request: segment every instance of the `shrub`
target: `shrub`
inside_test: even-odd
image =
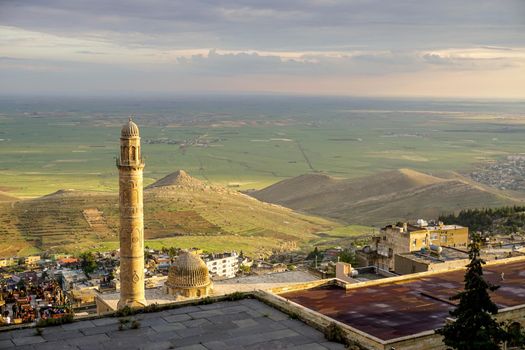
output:
[[[244,293],[240,292],[234,292],[227,295],[226,296],[226,300],[231,301],[241,300],[247,297],[246,296]]]
[[[133,319],[133,320],[129,318],[121,318],[120,317],[119,322],[120,323],[118,329],[120,331],[122,331],[126,329],[137,329],[141,326],[140,321]]]
[[[45,327],[59,325],[73,322],[73,314],[66,314],[66,315],[60,318],[54,318],[42,319],[38,321],[36,326],[39,327]]]
[[[136,313],[136,310],[135,310],[128,306],[124,306],[123,308],[116,311],[115,315],[118,317],[124,317],[132,315]]]
[[[327,340],[336,342],[344,344],[347,344],[347,339],[343,331],[340,326],[333,322],[326,328],[325,332],[325,336]]]

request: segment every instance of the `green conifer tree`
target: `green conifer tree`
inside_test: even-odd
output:
[[[469,256],[471,260],[467,267],[464,281],[465,285],[464,290],[451,298],[451,300],[455,300],[459,299],[459,303],[455,310],[449,313],[456,320],[435,332],[444,336],[443,342],[450,348],[461,350],[499,350],[502,343],[508,339],[508,334],[501,323],[497,322],[492,315],[497,314],[498,310],[497,306],[492,301],[488,292],[497,290],[500,286],[492,285],[483,278],[483,274],[482,265],[486,263],[480,258],[480,251],[481,237],[478,235],[474,235],[472,242],[469,246]]]

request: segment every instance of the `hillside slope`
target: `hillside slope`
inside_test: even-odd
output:
[[[380,225],[406,219],[411,220],[419,218],[436,218],[440,213],[455,211],[466,208],[483,207],[495,207],[505,205],[519,204],[523,202],[495,190],[491,190],[459,179],[444,179],[417,172],[409,169],[401,169],[394,171],[385,172],[362,178],[338,180],[324,175],[314,174],[301,176],[285,180],[261,190],[249,194],[255,198],[314,214],[343,220],[349,223]]]
[[[149,186],[144,192],[145,239],[153,239],[178,237],[181,244],[195,244],[195,239],[184,241],[184,237],[193,236],[200,236],[203,242],[200,247],[214,251],[214,237],[220,236],[222,241],[231,242],[231,249],[236,249],[236,243],[246,243],[249,249],[266,251],[279,248],[292,242],[299,244],[315,237],[314,233],[337,226],[334,222],[320,218],[297,213],[290,209],[262,202],[239,192],[216,186],[210,186],[191,177],[183,171],[177,171]],[[0,203],[0,238],[4,238],[0,244],[0,256],[18,254],[29,250],[74,251],[80,249],[98,249],[101,242],[116,242],[118,238],[118,197],[116,193],[86,192],[70,190],[62,190],[36,199],[19,201],[14,203]],[[249,244],[253,239],[253,248]]]
[[[0,202],[10,202],[18,200],[19,198],[16,197],[2,191],[0,191]]]

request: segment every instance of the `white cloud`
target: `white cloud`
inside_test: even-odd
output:
[[[0,69],[7,78],[0,85],[0,91],[9,91],[13,87],[33,89],[40,84],[59,90],[70,91],[77,80],[85,82],[85,88],[101,86],[116,90],[134,86],[138,89],[177,88],[172,82],[179,81],[195,89],[216,89],[237,88],[266,91],[288,89],[293,92],[309,88],[311,92],[338,91],[342,93],[355,93],[359,86],[364,94],[383,91],[374,84],[396,78],[407,83],[395,90],[406,94],[419,93],[421,86],[415,83],[417,76],[426,81],[431,74],[438,95],[443,93],[436,87],[450,81],[450,75],[464,74],[463,79],[480,82],[474,72],[493,77],[510,77],[509,89],[519,90],[513,78],[525,80],[522,69],[525,65],[525,3],[520,0],[493,1],[489,0],[444,1],[318,0],[263,1],[241,0],[197,0],[189,2],[182,0],[95,0],[87,1],[43,0],[11,1],[5,0],[0,3],[0,53],[10,59],[0,59]],[[503,94],[503,89],[494,87],[494,94]],[[17,83],[8,86],[8,78]],[[39,72],[33,76],[28,72]]]

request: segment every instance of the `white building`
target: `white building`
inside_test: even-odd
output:
[[[233,252],[232,253],[216,254],[211,254],[203,258],[206,264],[211,275],[224,278],[231,278],[235,277],[239,269],[239,261],[237,253]]]

